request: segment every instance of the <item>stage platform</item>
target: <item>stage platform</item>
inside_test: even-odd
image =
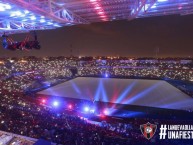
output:
[[[81,77],[76,78],[39,92],[37,93],[39,94],[51,96],[56,96],[75,99],[87,100],[89,101],[104,102],[112,104],[127,105],[143,107],[163,108],[165,109],[188,110],[193,110],[193,98],[180,91],[180,90],[163,80],[158,80],[136,79],[130,79],[108,78],[103,78]]]

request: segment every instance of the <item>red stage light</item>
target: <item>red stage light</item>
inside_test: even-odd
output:
[[[102,18],[103,18],[107,17],[104,15],[99,16]]]
[[[46,100],[44,99],[42,99],[42,103],[46,103]]]
[[[103,11],[99,11],[98,14],[100,15],[105,13]]]
[[[104,114],[100,114],[99,117],[101,118],[105,118],[105,115]]]
[[[109,111],[106,109],[103,111],[104,115],[109,115]]]
[[[67,106],[69,107],[67,108],[72,109],[72,105],[71,104]]]
[[[94,8],[97,10],[101,9],[101,7],[97,6]]]
[[[108,19],[106,18],[102,18],[102,21],[108,21]],[[108,77],[108,76],[107,75],[107,77]]]

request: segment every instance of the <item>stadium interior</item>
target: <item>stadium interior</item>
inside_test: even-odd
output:
[[[100,145],[147,145],[151,144],[162,145],[192,145],[192,141],[188,140],[164,140],[159,143],[159,134],[156,134],[150,141],[144,137],[139,128],[140,124],[151,122],[158,126],[161,124],[172,124],[174,120],[176,124],[191,124],[193,121],[193,58],[189,57],[183,58],[147,58],[112,56],[100,56],[86,57],[77,56],[39,57],[33,56],[19,57],[0,57],[0,145]],[[153,17],[172,15],[191,15],[193,12],[193,0],[0,0],[0,33],[2,40],[4,51],[13,50],[26,50],[37,49],[37,54],[40,47],[40,43],[35,32],[39,30],[43,31],[76,25],[89,25],[97,22],[102,23],[112,21],[142,19]],[[33,32],[34,33],[32,42],[28,37],[23,41],[16,42],[8,39],[8,35],[24,33],[28,34]]]

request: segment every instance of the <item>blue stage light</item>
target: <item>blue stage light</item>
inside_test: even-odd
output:
[[[15,11],[15,15],[17,16],[21,16],[22,14],[22,12],[20,11]]]
[[[106,79],[108,77],[110,76],[107,74],[105,74]]]
[[[62,27],[58,24],[54,24],[55,27]]]
[[[47,22],[48,25],[53,25],[53,23],[51,22]]]
[[[155,4],[151,7],[153,9],[157,7]]]
[[[5,11],[5,8],[2,6],[0,6],[0,11]]]
[[[10,10],[12,7],[8,4],[0,3],[0,11]]]
[[[85,108],[84,106],[84,111],[87,112],[91,109],[87,106]]]
[[[27,10],[24,10],[25,15],[26,14],[27,14],[31,13]]]
[[[36,20],[36,17],[35,16],[31,16],[30,19],[32,20]]]
[[[10,17],[15,17],[16,16],[15,13],[12,12],[10,15]]]
[[[40,19],[40,23],[42,23],[46,22],[45,19]]]
[[[10,13],[10,17],[14,17],[25,16],[25,14],[24,14],[20,11],[13,11]]]
[[[25,17],[26,15],[25,14],[21,14],[20,17]]]
[[[54,101],[53,104],[53,106],[57,107],[58,105],[59,107],[59,102],[58,101]]]

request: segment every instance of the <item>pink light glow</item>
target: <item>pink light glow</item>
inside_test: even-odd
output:
[[[42,103],[46,103],[46,100],[44,99],[42,99]]]
[[[109,111],[107,109],[103,111],[104,115],[109,115]]]
[[[98,14],[100,15],[105,13],[103,11],[99,11]]]
[[[99,16],[102,18],[103,18],[107,17],[104,15]]]
[[[103,21],[107,21],[106,17],[107,17],[105,14],[104,10],[101,5],[100,2],[101,1],[95,0],[90,0],[90,1],[94,7],[94,8],[99,16],[100,16]]]
[[[97,10],[101,9],[101,7],[97,6],[94,8]]]
[[[71,104],[67,107],[70,109],[72,109],[72,105]]]
[[[100,6],[97,2],[95,3],[91,3],[94,4],[95,7],[100,7]]]

